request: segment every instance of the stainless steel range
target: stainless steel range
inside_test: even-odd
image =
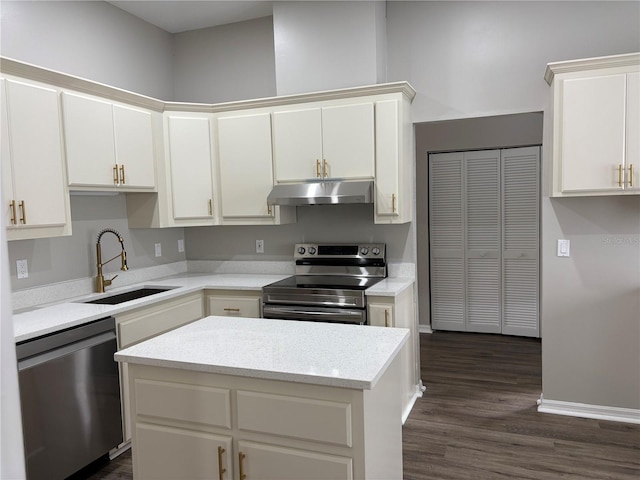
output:
[[[318,244],[306,243],[295,245],[295,275],[263,287],[263,317],[267,318],[361,324],[367,324],[367,315],[365,290],[387,277],[386,252],[385,245],[379,243],[357,244]]]

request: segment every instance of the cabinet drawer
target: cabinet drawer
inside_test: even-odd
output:
[[[260,306],[261,302],[260,298],[223,297],[211,296],[208,299],[208,314],[218,316],[230,316],[243,317],[260,318]]]
[[[187,298],[154,306],[137,313],[135,312],[117,317],[117,324],[119,348],[124,348],[138,342],[204,317],[202,297],[198,295]]]
[[[219,388],[137,379],[135,385],[135,391],[136,411],[137,415],[144,415],[231,429],[230,390]]]
[[[255,443],[246,441],[238,441],[241,471],[248,478],[256,478],[286,480],[316,480],[320,479],[343,480],[351,480],[353,476],[353,467],[351,458],[271,445]]]
[[[351,404],[344,403],[244,391],[237,391],[238,429],[284,436],[350,447],[352,443],[351,412]]]

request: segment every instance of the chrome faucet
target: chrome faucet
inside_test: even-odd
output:
[[[119,233],[115,229],[106,228],[99,233],[97,237],[96,249],[97,259],[96,289],[98,293],[105,293],[105,286],[110,286],[112,282],[118,275],[116,275],[110,279],[105,279],[103,275],[102,267],[119,256],[121,257],[121,270],[124,271],[128,270],[126,255],[123,239]],[[102,261],[101,246],[100,242],[103,235],[108,232],[113,234],[117,237],[121,245],[121,253],[103,263]]]

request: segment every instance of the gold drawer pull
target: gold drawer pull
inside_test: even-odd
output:
[[[27,223],[26,216],[26,209],[24,200],[19,202],[19,207],[21,210],[21,216],[20,221],[22,224],[26,224]]]
[[[238,313],[240,312],[240,308],[224,308],[223,310],[226,312],[234,312]]]
[[[208,210],[209,216],[212,216],[213,214],[213,203],[212,199],[209,199],[208,202]]]
[[[271,205],[268,205],[268,215],[272,215],[272,209]]]
[[[246,457],[246,456],[243,452],[239,452],[238,456],[239,458],[239,479],[242,480],[246,479],[247,477],[244,471],[243,461]]]
[[[218,457],[218,466],[219,480],[223,480],[223,475],[226,471],[226,470],[222,465],[222,454],[226,451],[223,447],[219,446],[218,447],[217,451]]]
[[[629,169],[629,186],[631,187],[635,186],[633,184],[634,173],[633,172],[633,166],[634,165],[630,164]]]
[[[395,213],[396,211],[396,197],[395,193],[393,194],[392,195],[392,212]]]
[[[10,202],[10,206],[12,213],[11,220],[11,224],[14,225],[18,224],[17,223],[17,219],[16,204],[15,200],[13,200]]]
[[[323,159],[323,177],[327,177],[328,176],[327,169],[328,164],[326,160],[327,159]]]
[[[389,327],[389,313],[388,309],[385,309],[385,327]]]
[[[125,169],[124,165],[121,165],[120,168],[120,182],[123,184],[125,184]]]
[[[114,184],[119,185],[118,164],[116,163],[113,168],[113,173],[114,177],[113,178]]]
[[[316,159],[316,176],[318,179],[321,175],[320,168],[320,160],[318,159]]]

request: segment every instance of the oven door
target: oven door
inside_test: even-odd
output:
[[[298,306],[279,305],[263,304],[263,318],[292,320],[326,322],[337,323],[358,324],[363,325],[367,323],[366,309],[330,308],[326,307]]]

